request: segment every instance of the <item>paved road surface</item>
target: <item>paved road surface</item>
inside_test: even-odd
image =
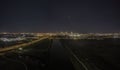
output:
[[[53,40],[53,44],[50,51],[50,61],[48,66],[48,70],[75,70],[69,58],[66,50],[62,47],[60,42],[58,41],[60,40]]]

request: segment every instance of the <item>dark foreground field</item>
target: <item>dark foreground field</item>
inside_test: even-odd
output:
[[[70,48],[78,58],[84,62],[90,69],[91,70],[120,70],[120,39],[112,39],[96,40],[75,40],[69,39],[67,40],[61,40],[65,46]]]
[[[29,46],[23,47],[25,48],[12,50],[8,52],[7,51],[4,55],[0,55],[0,70],[120,70],[120,39],[112,39],[94,40],[83,40],[77,39],[79,40],[69,39],[51,39],[47,38],[49,39],[45,39],[37,43],[35,43]]]
[[[49,57],[49,49],[51,45],[51,40],[47,39],[46,39],[42,41],[41,41],[30,46],[28,46],[21,49],[23,50],[16,49],[6,53],[5,55],[0,56],[0,66],[1,70],[45,70],[45,68],[47,68]]]

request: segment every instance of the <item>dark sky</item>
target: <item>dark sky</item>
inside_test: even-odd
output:
[[[0,5],[0,32],[55,32],[65,31],[82,32],[120,32],[120,4],[119,0],[1,0]]]

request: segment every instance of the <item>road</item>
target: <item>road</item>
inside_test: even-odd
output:
[[[75,57],[84,63],[83,67],[84,66],[87,67],[88,70],[116,70],[120,69],[120,61],[119,59],[120,55],[119,57],[120,50],[119,52],[120,48],[120,39],[112,39],[96,40],[71,40],[73,39],[69,40],[64,40],[66,39],[62,40],[65,46],[73,52],[74,55],[75,53]]]
[[[10,70],[8,69],[17,70],[45,70],[48,63],[47,61],[48,59],[48,49],[51,43],[49,39],[48,38],[46,39],[42,39],[41,41],[39,40],[40,42],[34,45],[22,48],[24,49],[22,50],[18,50],[10,52],[6,52],[5,54],[0,56],[1,61],[0,59],[0,66],[1,68],[2,66],[2,70]],[[5,62],[3,63],[1,63],[1,62]]]
[[[18,45],[11,46],[3,48],[0,48],[0,53],[4,52],[15,49],[22,47],[25,47],[31,45],[44,39],[49,38],[47,37],[43,37],[37,40],[32,41],[32,42],[20,44]]]
[[[23,46],[24,46],[23,50],[22,50],[11,52],[6,53],[5,56],[1,54],[0,59],[1,59],[0,62],[4,61],[6,65],[7,64],[10,65],[10,62],[20,66],[29,70],[64,70],[113,70],[118,68],[120,68],[114,65],[116,63],[119,67],[119,63],[116,62],[120,60],[116,60],[116,61],[113,59],[118,56],[119,51],[120,47],[119,49],[120,44],[118,44],[120,41],[118,41],[117,45],[115,45],[117,40],[114,41],[116,42],[112,44],[112,42],[109,46],[109,41],[98,41],[94,40],[90,41],[86,40],[79,40],[67,39],[59,38],[49,37],[46,39],[47,38],[42,38],[38,40],[31,42],[32,43],[30,44],[22,45]],[[0,66],[2,66],[2,64],[4,68],[4,65],[5,64],[0,63]],[[31,45],[31,44],[35,43],[38,42],[37,44],[33,45]],[[111,62],[114,62],[113,66],[111,63]],[[110,48],[111,45],[115,46]],[[12,50],[15,49],[14,46]],[[112,58],[108,58],[108,56],[110,57]],[[21,47],[19,46],[20,47],[15,47],[17,48]],[[113,40],[110,41],[113,42]],[[3,59],[3,56],[5,57]],[[104,44],[107,43],[106,45]],[[15,70],[17,69],[12,69]],[[113,50],[114,48],[114,52]],[[111,53],[112,51],[112,55]],[[27,46],[29,47],[26,47]],[[109,47],[109,50],[108,48]],[[107,55],[108,54],[110,55]],[[116,54],[118,55],[115,55]]]
[[[50,51],[50,56],[49,63],[48,67],[49,65],[48,70],[75,70],[71,61],[70,60],[68,53],[63,47],[58,39],[53,39],[53,43],[51,48]]]
[[[59,40],[58,39],[46,40],[41,39],[41,40],[40,44],[38,44],[34,46],[32,46],[25,48],[19,53],[19,51],[17,52],[18,51],[13,52],[9,52],[4,55],[1,57],[0,58],[3,58],[6,63],[10,68],[9,64],[11,63],[8,63],[8,60],[13,63],[16,64],[14,63],[19,64],[24,64],[19,66],[21,67],[22,66],[26,67],[25,68],[25,70],[34,70],[32,69],[37,70],[75,70],[71,61],[69,57],[69,54],[68,53],[61,44]],[[14,65],[15,67],[17,66],[15,65]],[[1,63],[0,65],[1,67]],[[25,51],[26,50],[28,51]]]

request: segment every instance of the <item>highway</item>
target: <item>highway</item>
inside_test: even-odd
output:
[[[6,48],[5,49],[4,51],[16,50],[16,48],[23,48],[22,50],[21,50],[10,52],[5,53],[2,57],[3,58],[6,60],[13,61],[11,62],[23,64],[22,66],[26,67],[25,68],[25,70],[34,70],[32,69],[37,70],[41,69],[44,70],[90,70],[86,64],[87,62],[85,63],[77,57],[75,53],[67,46],[63,45],[64,44],[61,40],[61,38],[53,37],[43,37],[43,38],[33,41],[32,42],[19,45],[17,45],[17,47],[16,46],[12,46],[10,49]],[[38,42],[40,43],[33,46],[31,46],[29,45],[31,45],[37,42]],[[44,39],[49,39],[48,41]],[[30,46],[30,47],[25,47],[28,46]],[[37,60],[37,64],[36,62]],[[6,50],[7,49],[9,50]]]
[[[68,52],[67,52],[61,44],[61,42],[57,39],[53,39],[53,41],[50,51],[50,56],[49,63],[48,67],[49,65],[48,70],[75,70],[71,61],[70,60]]]
[[[9,49],[9,51],[12,50],[12,52],[7,52],[8,50],[6,50],[7,53],[4,54],[4,55],[1,55],[1,57],[0,58],[4,59],[5,61],[11,61],[12,63],[16,63],[16,66],[17,64],[23,64],[23,65],[20,65],[20,68],[21,66],[24,66],[25,68],[24,70],[33,70],[34,69],[34,70],[40,70],[41,69],[41,70],[51,70],[52,69],[52,70],[76,70],[74,69],[73,65],[69,57],[69,55],[67,51],[64,49],[64,47],[61,45],[61,42],[58,39],[55,39],[53,38],[51,39],[51,38],[47,38],[45,37],[45,38],[41,38],[41,39],[32,42],[32,44],[35,43],[39,41],[39,44],[37,44],[33,46],[30,46],[31,44],[27,44],[23,46],[23,44],[22,45],[18,45],[19,47],[15,47],[14,48],[12,47],[12,49]],[[20,46],[22,46],[23,49],[22,50],[16,50],[16,48],[19,48]],[[8,62],[6,62],[8,66],[8,67],[10,66]],[[26,47],[26,46],[30,46],[30,47]],[[16,50],[16,51],[13,51],[13,50]],[[33,60],[31,61],[31,60]],[[27,50],[27,51],[26,50]],[[4,66],[3,67],[4,67]]]
[[[6,53],[4,52],[5,54],[0,56],[0,60],[1,59],[0,61],[2,61],[5,63],[3,64],[4,63],[0,63],[0,67],[2,67],[2,70],[10,70],[8,69],[17,70],[42,70],[40,69],[44,70],[46,69],[48,62],[48,51],[49,47],[51,44],[51,40],[50,40],[47,38],[42,38],[36,41],[33,41],[37,44],[32,44],[26,47],[27,46],[21,47],[23,48],[22,50],[18,50],[14,49],[10,50],[13,52],[10,52],[6,51]],[[13,66],[10,65],[13,64]],[[5,67],[7,66],[8,68]],[[37,42],[39,43],[36,43]],[[22,68],[19,68],[20,67]]]
[[[66,49],[68,49],[68,51],[69,51],[75,56],[72,58],[76,58],[76,61],[78,58],[78,62],[81,63],[82,67],[84,67],[84,70],[116,70],[120,69],[119,64],[120,66],[120,60],[118,59],[120,56],[119,57],[120,50],[119,52],[120,48],[120,39],[112,39],[96,40],[76,40],[70,39],[66,40],[68,39],[64,39],[61,41]],[[79,67],[75,67],[79,70],[81,70],[78,68],[81,68],[79,64]],[[76,64],[77,64],[78,63],[73,62]],[[74,65],[76,66],[78,65]]]
[[[43,37],[37,40],[32,41],[32,42],[20,44],[18,45],[11,46],[3,48],[0,48],[0,52],[4,52],[15,49],[20,48],[21,48],[31,45],[44,39],[49,38],[47,37]]]
[[[2,63],[0,63],[0,67],[5,68],[7,64],[9,68],[13,68],[15,67],[16,68],[12,70],[15,70],[19,66],[24,69],[21,70],[111,70],[119,68],[120,67],[113,65],[119,60],[114,60],[114,58],[118,56],[117,55],[115,56],[115,54],[119,53],[119,48],[118,48],[120,45],[118,44],[119,42],[118,40],[112,41],[114,40],[78,40],[70,39],[58,36],[59,37],[55,36],[57,37],[43,37],[37,40],[32,41],[32,42],[19,45],[16,46],[18,47],[13,46],[11,47],[13,48],[7,47],[11,49],[5,50],[4,49],[5,54],[4,55],[0,55],[0,61],[4,60],[4,64]],[[111,45],[116,46],[116,48],[112,47],[108,49],[107,47]],[[10,65],[12,63],[17,64],[13,66]],[[111,42],[109,45],[108,41]],[[110,55],[108,56],[106,58],[106,55]],[[18,49],[18,48],[22,48],[23,49]],[[16,70],[20,70],[22,69],[18,69]],[[1,51],[2,53],[4,52],[2,51]],[[111,51],[112,53],[112,54],[110,53]],[[119,65],[119,64],[120,63],[116,64]],[[7,52],[10,51],[12,52]],[[5,70],[7,69],[2,69]],[[116,49],[117,47],[117,51]],[[109,58],[110,57],[112,58]]]

